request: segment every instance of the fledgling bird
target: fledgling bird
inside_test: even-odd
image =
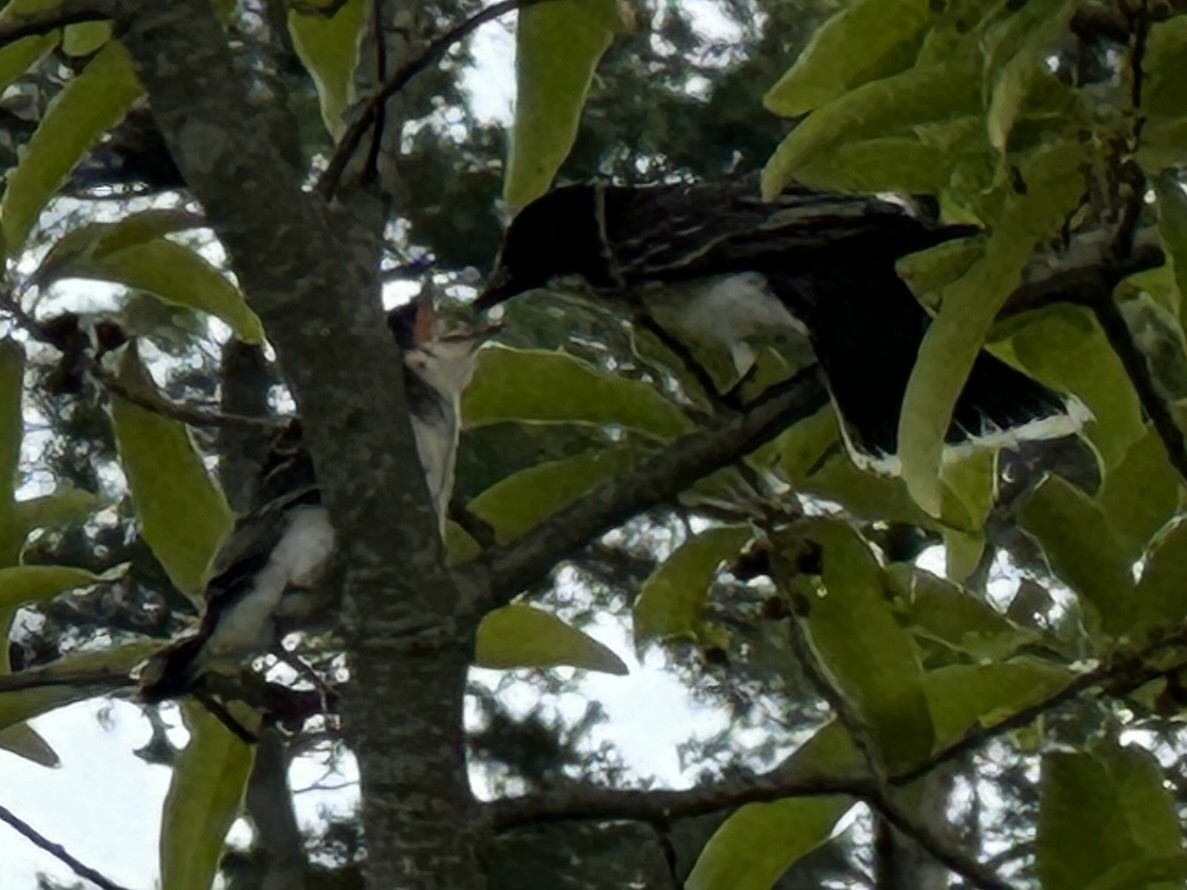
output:
[[[806,337],[825,375],[849,450],[859,464],[893,473],[897,465],[898,428],[905,390],[930,318],[897,273],[894,263],[905,255],[977,233],[976,227],[944,225],[904,202],[791,187],[769,202],[761,199],[756,179],[633,187],[592,184],[562,186],[525,207],[510,224],[494,271],[476,305],[484,309],[536,288],[638,297],[645,307],[662,308],[681,336],[723,344],[742,373],[755,357],[751,344],[779,337]],[[956,405],[947,439],[949,457],[976,445],[1003,446],[1024,439],[1051,439],[1076,432],[1091,415],[1080,401],[1042,385],[984,351],[978,357]]]
[[[206,606],[199,629],[153,656],[141,671],[139,698],[146,702],[157,702],[189,693],[204,672],[237,667],[243,660],[266,651],[278,641],[283,627],[315,614],[324,604],[315,592],[329,565],[335,548],[335,534],[322,501],[311,458],[302,445],[300,422],[294,419],[278,437],[262,466],[252,508],[239,519],[217,555],[205,594]],[[492,326],[440,331],[431,301],[422,300],[391,312],[387,319],[403,355],[406,393],[417,449],[443,535],[452,488],[460,427],[460,398],[475,369],[479,347],[497,330]]]

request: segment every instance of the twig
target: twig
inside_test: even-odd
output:
[[[843,775],[797,774],[784,764],[765,774],[728,779],[683,791],[606,789],[574,784],[531,796],[494,801],[483,806],[484,819],[497,832],[532,822],[578,819],[630,819],[660,824],[749,804],[801,797],[847,795],[860,799],[881,812],[897,829],[919,840],[911,830],[910,819],[880,793],[871,775]],[[1028,724],[1096,687],[1120,696],[1162,676],[1187,668],[1187,658],[1158,667],[1147,664],[1152,658],[1187,645],[1187,630],[1180,630],[1133,653],[1119,657],[1080,676],[1049,697],[989,727],[976,726],[957,741],[914,768],[886,777],[890,785],[906,785],[919,779],[935,768],[965,755],[990,740]],[[988,886],[1008,886],[990,881]]]
[[[1172,673],[1187,665],[1187,661],[1163,668],[1147,667],[1146,662],[1163,652],[1187,645],[1187,631],[1181,631],[1154,643],[1133,654],[1102,664],[1078,677],[1060,690],[1040,701],[990,726],[975,725],[956,742],[908,770],[891,775],[888,780],[892,784],[901,785],[913,782],[939,766],[963,757],[993,739],[1028,725],[1039,717],[1056,709],[1094,688],[1116,685],[1113,691],[1119,694],[1126,693],[1166,674]]]
[[[128,890],[124,887],[112,881],[99,872],[86,865],[70,854],[62,845],[52,842],[6,808],[0,804],[0,819],[33,844],[57,859],[68,867],[78,876],[91,882],[103,890]]]
[[[1014,890],[1013,885],[1004,881],[983,864],[953,848],[935,835],[889,797],[879,792],[863,797],[864,801],[881,815],[898,831],[912,840],[931,856],[951,871],[960,875],[972,886],[988,890]]]
[[[1098,302],[1093,307],[1094,313],[1112,348],[1120,360],[1135,390],[1143,409],[1149,417],[1167,452],[1169,459],[1186,485],[1187,483],[1187,439],[1176,421],[1170,405],[1159,390],[1153,378],[1145,356],[1133,340],[1131,333],[1122,313],[1112,298]]]
[[[679,361],[682,368],[691,376],[698,386],[705,400],[709,401],[721,413],[736,410],[738,406],[736,398],[728,400],[721,396],[715,382],[704,366],[686,345],[655,320],[654,316],[639,303],[634,314],[634,324],[636,328],[648,332]]]
[[[838,721],[848,732],[863,757],[871,779],[861,798],[895,828],[947,868],[982,890],[1011,890],[1011,886],[1002,880],[989,868],[945,841],[896,802],[876,745],[871,737],[861,716],[840,690],[835,687],[813,654],[810,641],[799,616],[792,614],[788,622],[792,639],[792,648],[806,678],[832,709]]]
[[[1117,227],[1105,256],[1103,282],[1108,286],[1095,290],[1089,304],[1112,349],[1121,362],[1145,412],[1151,421],[1181,479],[1187,485],[1187,438],[1177,422],[1169,402],[1160,391],[1144,354],[1138,346],[1113,295],[1113,289],[1124,276],[1124,266],[1134,255],[1147,185],[1144,173],[1130,158],[1120,158],[1118,175],[1122,188],[1129,186]],[[1147,0],[1140,0],[1136,7],[1124,16],[1133,41],[1129,56],[1130,82],[1130,110],[1133,116],[1132,129],[1125,150],[1127,155],[1137,150],[1145,122],[1141,112],[1144,80],[1143,66],[1150,25]]]
[[[42,35],[69,25],[87,22],[108,20],[115,16],[116,4],[108,0],[65,0],[57,6],[47,9],[31,10],[0,24],[0,47],[6,46],[26,37]]]
[[[751,803],[772,802],[785,799],[846,795],[861,799],[869,792],[871,785],[869,778],[810,775],[790,776],[781,768],[767,774],[732,778],[684,790],[642,789],[623,790],[575,785],[571,787],[561,786],[536,795],[492,801],[483,806],[483,817],[493,831],[504,831],[521,825],[546,821],[631,819],[656,824],[713,813]]]
[[[827,402],[827,394],[820,370],[814,366],[770,390],[739,416],[687,435],[659,453],[643,461],[637,469],[622,478],[602,484],[510,544],[492,549],[457,571],[456,577],[465,594],[470,617],[480,615],[504,603],[548,574],[557,562],[599,535],[653,505],[671,499],[694,482],[754,451],[798,420],[814,414]]]
[[[271,430],[278,430],[285,421],[269,416],[253,417],[227,413],[172,401],[153,391],[128,384],[102,366],[98,361],[92,360],[88,368],[92,376],[111,394],[147,411],[196,427],[232,427]]]
[[[84,344],[79,360],[88,373],[110,393],[148,411],[195,427],[235,427],[257,429],[277,429],[282,422],[272,417],[252,417],[230,414],[172,401],[155,392],[130,385],[103,367],[98,357],[89,354],[90,350]],[[62,351],[64,346],[60,340],[50,335],[45,324],[21,306],[17,297],[11,293],[0,294],[0,310],[5,312],[30,336],[40,342]]]
[[[886,772],[876,745],[866,729],[864,721],[843,693],[833,685],[812,652],[810,640],[799,615],[791,614],[788,621],[793,652],[803,674],[817,693],[830,707],[840,724],[844,726],[863,758],[877,789],[883,788],[887,782]]]
[[[553,0],[503,0],[484,9],[450,29],[432,41],[419,56],[402,66],[389,78],[378,92],[366,101],[358,115],[345,132],[317,186],[319,192],[328,200],[336,193],[343,173],[366,133],[378,119],[386,101],[404,88],[412,79],[432,65],[440,61],[451,48],[484,24],[508,13]]]

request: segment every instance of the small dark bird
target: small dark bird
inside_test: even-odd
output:
[[[667,321],[681,337],[724,344],[741,372],[754,360],[753,343],[805,335],[826,377],[848,448],[858,463],[893,473],[897,467],[898,426],[906,387],[930,318],[896,271],[895,263],[903,256],[979,232],[971,226],[946,226],[905,202],[792,188],[770,201],[763,201],[754,178],[740,181],[631,187],[591,184],[560,187],[525,207],[512,221],[479,308],[489,308],[516,295],[539,288],[639,298],[647,308],[666,308]],[[1091,415],[1080,401],[1042,385],[984,351],[976,361],[957,404],[947,438],[949,457],[975,445],[1002,446],[1024,439],[1051,439],[1076,432]]]
[[[300,422],[294,419],[277,438],[261,470],[252,510],[240,517],[215,559],[212,577],[205,592],[206,606],[199,629],[153,656],[141,670],[140,700],[153,703],[187,694],[206,671],[237,668],[243,660],[268,650],[277,642],[282,627],[317,613],[325,601],[315,593],[335,551],[335,535],[322,501],[311,458],[302,445]],[[454,468],[460,428],[460,398],[474,371],[479,347],[493,334],[493,326],[440,332],[431,303],[423,300],[389,313],[389,323],[403,354],[406,392],[417,448],[443,532],[454,479]]]

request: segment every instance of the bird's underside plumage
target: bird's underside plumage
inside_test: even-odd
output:
[[[207,671],[238,667],[243,660],[269,649],[287,630],[306,626],[309,620],[326,611],[326,597],[317,595],[334,550],[334,532],[322,500],[311,457],[303,445],[300,421],[293,418],[274,440],[259,474],[250,509],[240,517],[217,554],[205,593],[205,608],[198,631],[167,647],[148,661],[141,674],[140,699],[156,703],[191,692],[199,676]],[[418,453],[442,531],[453,485],[453,474],[459,431],[459,398],[474,369],[477,349],[493,329],[465,329],[438,335],[425,304],[402,307],[389,315],[389,324],[404,356],[404,384]]]
[[[907,384],[930,318],[894,268],[900,257],[979,232],[974,227],[942,225],[919,204],[861,196],[830,194],[794,186],[769,202],[762,200],[755,179],[728,182],[631,187],[587,185],[561,187],[524,208],[509,227],[495,271],[478,305],[488,307],[535,288],[594,290],[607,296],[628,295],[648,303],[648,293],[663,292],[668,306],[690,299],[680,335],[719,341],[738,361],[741,339],[806,334],[826,377],[851,451],[859,462],[890,470],[896,462],[899,417]],[[984,351],[978,358],[955,408],[948,444],[1009,444],[1013,437],[1050,438],[1074,432],[1088,416],[1080,402],[1045,387]],[[735,281],[736,300],[725,299]]]
[[[157,653],[141,674],[140,700],[157,702],[185,694],[192,686],[199,670],[236,665],[243,657],[266,649],[278,638],[281,602],[298,575],[306,582],[317,583],[317,568],[309,569],[309,559],[325,561],[333,547],[333,533],[324,510],[310,457],[302,445],[300,421],[293,419],[276,438],[263,464],[250,510],[240,517],[218,552],[204,596],[206,605],[198,631]],[[295,565],[292,555],[295,551],[307,557]]]

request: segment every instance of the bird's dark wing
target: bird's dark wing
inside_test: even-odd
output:
[[[768,201],[761,199],[756,180],[749,178],[735,182],[668,186],[651,189],[607,188],[604,198],[605,231],[610,253],[627,283],[682,280],[748,272],[794,272],[805,275],[833,266],[842,255],[852,259],[858,249],[863,262],[891,263],[906,254],[976,232],[976,228],[941,226],[912,212],[902,203],[863,196],[826,193],[795,187]]]
[[[862,262],[872,262],[883,273],[900,256],[978,231],[972,227],[939,225],[934,215],[900,202],[793,187],[768,202],[762,198],[756,177],[728,181],[629,187],[592,184],[560,187],[524,208],[509,226],[490,286],[477,300],[482,309],[558,278],[573,276],[605,291],[656,283],[707,278],[744,272],[790,272],[807,274],[827,268],[841,256],[862,245]]]

